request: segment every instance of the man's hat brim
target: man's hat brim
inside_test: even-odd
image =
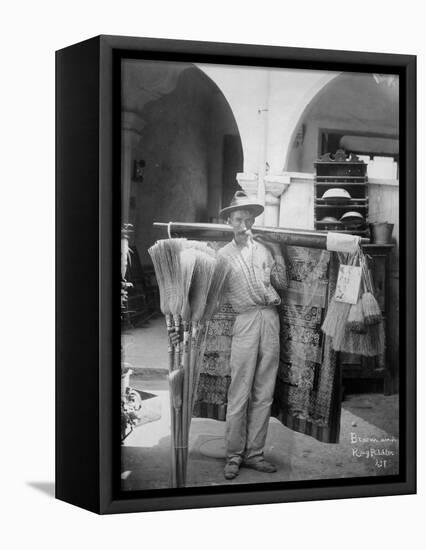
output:
[[[220,210],[220,216],[222,217],[229,216],[233,212],[239,210],[247,210],[252,212],[254,217],[256,217],[263,213],[264,209],[263,205],[256,203],[249,202],[245,204],[245,203],[241,202],[240,204],[227,207]]]

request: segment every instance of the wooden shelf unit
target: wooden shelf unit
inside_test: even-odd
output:
[[[344,151],[338,150],[333,156],[328,153],[319,158],[315,163],[314,196],[314,215],[315,229],[348,233],[366,237],[370,236],[368,225],[368,211],[369,207],[368,190],[367,165],[353,154],[347,157]],[[344,212],[354,211],[361,213],[364,218],[364,223],[360,226],[351,226],[340,223],[327,222],[321,221],[326,217],[334,217],[339,221]],[[351,198],[339,203],[323,198],[325,191],[334,188],[344,189],[350,194]]]

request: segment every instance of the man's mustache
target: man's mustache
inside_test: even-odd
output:
[[[245,229],[247,230],[239,230],[237,233],[238,235],[242,235],[246,236],[250,238],[253,238],[253,235],[250,229]]]

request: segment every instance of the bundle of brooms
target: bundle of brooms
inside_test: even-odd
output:
[[[332,339],[332,346],[335,351],[340,351],[364,356],[373,357],[384,353],[384,331],[382,314],[374,294],[372,277],[364,254],[361,247],[347,259],[347,265],[359,265],[362,269],[362,273],[360,291],[357,302],[353,304],[337,301],[334,296],[330,302],[326,317],[322,326],[323,332]]]
[[[160,293],[160,309],[165,316],[169,339],[168,343],[171,426],[171,483],[173,487],[185,486],[187,469],[189,433],[198,384],[201,364],[205,349],[209,321],[220,305],[224,287],[230,268],[228,263],[223,257],[217,257],[215,251],[205,243],[183,239],[165,239],[158,242],[148,250],[153,262]],[[183,334],[183,347],[180,342],[180,338],[172,338],[173,333]]]

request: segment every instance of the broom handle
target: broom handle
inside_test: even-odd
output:
[[[184,471],[186,467],[185,458],[185,449],[187,437],[188,409],[189,385],[189,371],[190,351],[189,347],[190,343],[190,327],[189,323],[184,323],[184,333],[183,356],[183,366],[184,372],[183,391],[182,422],[182,439],[181,443],[183,459],[182,467]],[[183,472],[183,479],[185,476]]]
[[[184,480],[182,474],[182,460],[181,456],[182,450],[182,407],[175,409],[175,411],[177,429],[175,447],[175,454],[177,462],[177,475],[176,486],[180,487],[184,486]]]
[[[170,411],[170,422],[171,432],[170,439],[171,461],[170,465],[171,475],[171,483],[172,487],[177,487],[177,475],[176,452],[176,431],[175,410],[173,406],[172,397],[172,389],[169,378],[169,389]]]
[[[183,443],[183,427],[184,429],[182,418],[183,406],[176,411],[178,428],[177,441],[176,451],[177,457],[177,487],[184,487],[186,482],[184,471],[185,466],[184,459],[183,450],[184,452]]]
[[[172,399],[172,390],[169,378],[169,390],[170,412],[170,427],[171,433],[170,438],[171,464],[170,462],[171,482],[172,487],[177,487],[177,479],[176,448],[176,427],[174,409]],[[166,314],[165,318],[168,335],[168,369],[170,374],[173,370],[174,364],[174,347],[171,341],[170,334],[173,329],[173,322],[171,314]]]
[[[190,393],[191,391],[189,414],[189,425],[192,417],[192,401],[193,397],[192,394],[193,392],[194,374],[196,367],[198,357],[199,343],[200,326],[194,326],[192,333],[192,339],[191,346],[192,344],[191,355],[190,369],[191,375],[191,380]]]
[[[176,369],[180,367],[181,359],[181,345],[179,339],[175,347],[175,356],[174,360]],[[181,323],[181,319],[180,315],[175,315],[173,317],[175,330],[179,335],[180,333]]]
[[[185,431],[183,448],[184,462],[183,460],[184,468],[184,478],[186,484],[187,472],[188,452],[190,428],[192,419],[193,397],[194,374],[198,358],[199,344],[200,327],[193,324],[191,338],[191,347],[189,355],[189,367],[187,380],[185,379],[187,391],[187,398],[185,402],[186,410],[186,417],[184,420]]]
[[[172,316],[168,314],[169,315],[165,315],[165,318],[168,336],[168,367],[169,373],[172,372],[174,364],[174,347],[171,340],[170,336],[171,332],[173,329],[173,325]]]
[[[190,369],[189,391],[188,414],[188,424],[190,428],[192,416],[192,404],[193,394],[194,372],[197,360],[198,343],[199,327],[197,326],[193,326],[191,340],[191,346]]]
[[[197,327],[193,325],[192,328],[192,334],[190,340],[188,337],[188,352],[186,356],[186,364],[184,382],[183,411],[184,413],[182,423],[183,423],[182,452],[183,457],[182,464],[183,469],[182,473],[184,480],[186,484],[188,453],[189,435],[191,420],[191,394],[193,375],[194,363],[196,356],[196,351],[195,347],[196,342],[194,337],[197,333]]]

